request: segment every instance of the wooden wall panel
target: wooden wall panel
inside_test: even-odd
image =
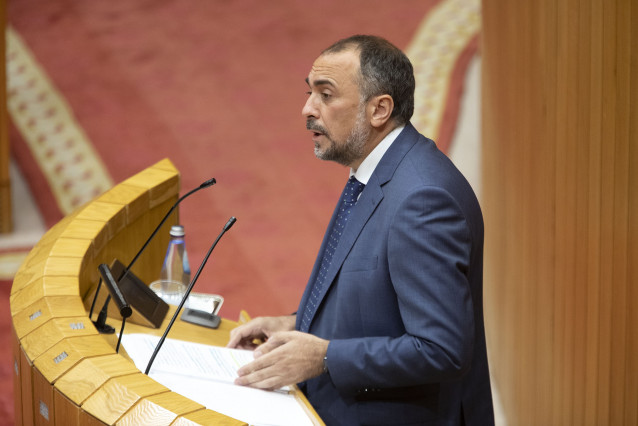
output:
[[[638,263],[638,3],[631,0],[581,0],[514,2],[507,0],[483,0],[482,80],[483,150],[483,204],[486,226],[485,304],[490,363],[509,425],[615,425],[638,424],[638,314],[633,306],[638,300],[638,288],[631,265]]]

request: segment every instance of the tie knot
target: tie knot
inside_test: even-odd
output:
[[[365,185],[357,180],[354,176],[351,176],[346,185],[346,189],[344,192],[344,196],[343,200],[345,203],[352,204],[356,203],[359,195],[362,191],[364,189]]]

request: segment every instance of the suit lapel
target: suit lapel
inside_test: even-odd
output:
[[[333,284],[337,274],[360,233],[384,197],[382,186],[390,180],[398,165],[420,136],[409,123],[387,151],[377,166],[351,214],[348,224],[340,240],[325,279],[325,283],[319,297],[317,308],[322,304],[325,296]],[[305,306],[306,300],[309,294],[308,290],[314,282],[318,268],[321,263],[321,259],[317,259],[311,278],[303,297],[301,307]],[[334,213],[330,226],[332,226],[336,217]],[[312,314],[311,323],[316,313],[316,309]]]
[[[361,231],[383,198],[383,193],[379,185],[371,184],[374,180],[371,178],[351,214],[347,225],[336,249],[332,259],[331,265],[327,273],[324,287],[320,295],[319,306],[323,298],[332,284],[345,259],[350,251]]]

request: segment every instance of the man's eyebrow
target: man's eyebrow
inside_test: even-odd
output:
[[[317,80],[313,81],[313,85],[316,86],[325,85],[329,85],[334,87],[334,85],[332,81],[325,79],[323,80]],[[309,79],[307,78],[306,77],[305,81],[309,86],[311,85]]]

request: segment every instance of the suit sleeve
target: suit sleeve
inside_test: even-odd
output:
[[[405,334],[397,337],[378,336],[330,341],[327,357],[331,379],[341,392],[354,392],[364,387],[383,388],[411,386],[457,379],[467,371],[471,362],[474,336],[473,308],[468,273],[471,251],[470,231],[466,219],[452,196],[445,190],[435,187],[422,187],[412,193],[399,205],[388,231],[387,245],[389,274],[397,296],[400,315],[405,327]]]

